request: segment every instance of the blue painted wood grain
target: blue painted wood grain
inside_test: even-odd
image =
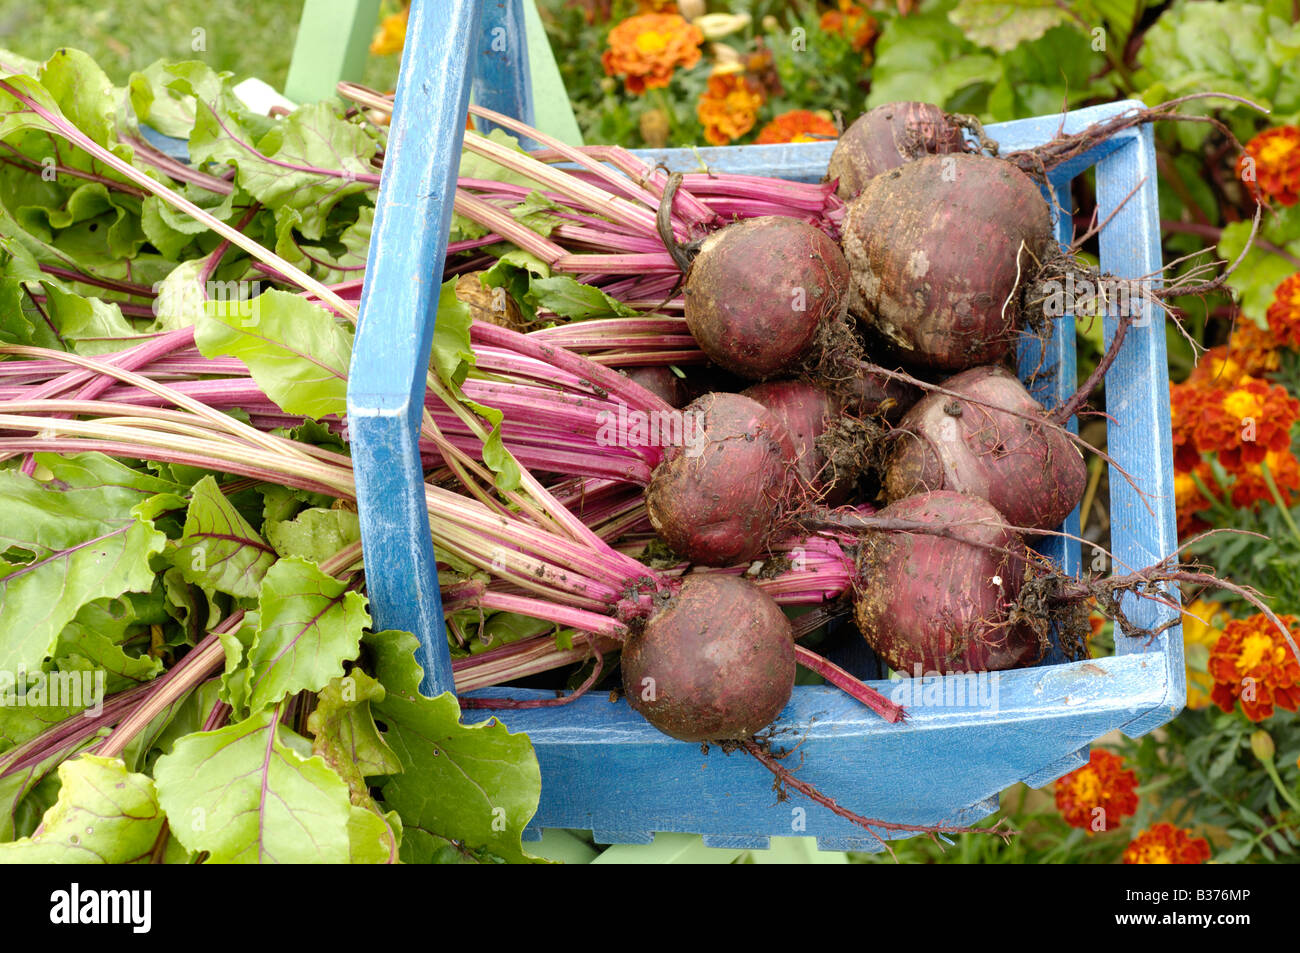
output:
[[[348,422],[357,488],[362,542],[369,565],[367,580],[371,614],[379,627],[405,629],[419,635],[426,694],[454,690],[418,450],[418,430],[423,411],[427,372],[469,98],[471,65],[464,52],[477,46],[483,0],[459,0],[453,3],[416,1],[411,8],[375,216],[349,378]]]
[[[377,625],[412,629],[424,643],[430,691],[450,684],[450,669],[432,565],[414,440],[450,207],[450,192],[468,82],[461,51],[472,48],[479,3],[415,1],[369,263],[349,399],[372,608]],[[1039,787],[1084,762],[1088,743],[1117,727],[1136,735],[1170,719],[1184,701],[1181,631],[1173,627],[1152,640],[1120,639],[1116,657],[1000,673],[964,704],[910,704],[907,722],[890,726],[833,688],[799,687],[769,733],[775,750],[799,748],[790,764],[806,779],[860,814],[911,824],[972,823],[995,809],[999,792],[1019,780]],[[647,843],[658,830],[700,833],[719,846],[765,846],[771,836],[814,835],[822,849],[877,849],[872,836],[813,803],[775,798],[770,774],[751,758],[667,739],[621,702],[588,695],[565,707],[506,712],[506,724],[531,736],[541,768],[544,787],[531,835],[546,827],[588,828],[606,843]],[[1111,454],[1153,494],[1145,503],[1112,472],[1112,533],[1117,557],[1138,566],[1172,553],[1175,543],[1167,380],[1162,317],[1153,311],[1146,326],[1130,331],[1130,343],[1107,379]],[[1103,268],[1119,276],[1139,276],[1158,270],[1160,259],[1154,156],[1148,129],[1124,133],[1059,172],[1052,185],[1064,201],[1069,178],[1096,164],[1100,213],[1107,216],[1138,182],[1143,184],[1100,235]],[[702,160],[715,169],[817,181],[826,169],[831,143],[643,151],[672,169],[694,169]],[[1046,345],[1057,375],[1043,384],[1053,401],[1073,389],[1074,327],[1067,317]],[[1062,126],[1062,116],[1051,116],[988,127],[1006,151],[1047,142]],[[1069,113],[1062,128],[1071,132],[1137,104],[1119,103]],[[1169,613],[1150,603],[1133,607],[1133,618],[1149,626]],[[964,676],[950,676],[921,687],[953,693]],[[1066,566],[1079,567],[1078,544],[1059,549]],[[496,688],[492,696],[539,697],[549,693]],[[467,722],[497,717],[490,711],[469,711]],[[875,687],[890,695],[899,685],[878,680]]]

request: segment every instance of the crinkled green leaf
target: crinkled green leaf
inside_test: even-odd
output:
[[[485,851],[511,862],[536,861],[523,848],[520,835],[536,810],[540,793],[540,774],[530,741],[524,734],[512,734],[496,719],[475,725],[461,725],[459,705],[451,692],[432,699],[419,694],[420,668],[413,654],[419,642],[409,633],[386,631],[367,638],[377,661],[377,676],[387,691],[383,700],[371,704],[378,718],[387,726],[383,737],[401,761],[404,771],[386,780],[381,791],[384,804],[400,813],[404,827],[402,860],[427,863],[438,848],[454,842],[472,852]]]
[[[280,556],[298,556],[319,563],[360,539],[359,518],[356,512],[343,509],[310,508],[300,512],[291,520],[268,521],[264,527],[268,540]]]
[[[320,691],[333,677],[343,675],[343,663],[357,656],[362,632],[369,621],[363,596],[347,590],[347,584],[327,575],[313,564],[296,556],[279,560],[264,577],[259,599],[260,622],[256,637],[246,656],[251,671],[249,703],[254,712],[300,690]]]
[[[131,591],[144,592],[152,589],[154,574],[149,557],[161,551],[166,538],[150,524],[131,515],[131,507],[144,495],[130,487],[96,485],[79,487],[64,482],[57,474],[72,475],[69,468],[56,467],[56,480],[43,484],[15,470],[0,471],[0,552],[12,553],[0,585],[0,670],[14,671],[19,665],[34,672],[53,651],[60,633],[86,602]],[[27,554],[26,558],[14,559],[16,552]]]
[[[1153,85],[1142,95],[1149,103],[1192,92],[1211,90],[1242,96],[1286,117],[1300,109],[1300,72],[1288,47],[1300,41],[1300,27],[1271,16],[1264,6],[1253,3],[1203,3],[1178,0],[1145,33],[1138,54],[1142,79]],[[1248,107],[1221,99],[1183,108],[1227,112]],[[1209,127],[1188,125],[1187,133],[1202,140]],[[1270,121],[1282,122],[1276,114]]]
[[[949,21],[947,14],[953,4],[929,0],[909,16],[896,18],[882,34],[875,47],[871,89],[867,99],[868,108],[892,102],[907,101],[924,101],[947,107],[955,94],[977,84],[996,82],[1003,73],[998,58],[981,50],[967,41],[958,27]]]
[[[59,766],[61,786],[57,802],[46,812],[39,830],[31,836],[0,845],[0,864],[105,864],[148,863],[163,833],[166,819],[160,808],[154,783],[147,775],[131,773],[120,760],[84,754]]]
[[[0,843],[6,843],[35,832],[41,817],[58,796],[42,796],[48,789],[50,779],[57,785],[56,769],[68,758],[69,751],[58,750],[33,763],[17,767],[0,777]],[[7,767],[5,759],[0,758],[0,766]],[[48,723],[52,725],[63,718],[56,718]],[[13,709],[19,713],[30,709]],[[0,717],[0,724],[7,719]]]
[[[292,293],[270,290],[247,302],[209,301],[195,331],[196,343],[204,357],[229,356],[241,358],[262,390],[286,412],[316,418],[346,412],[347,375],[351,354],[351,333],[342,328],[327,311]]]
[[[59,105],[64,115],[75,124],[80,131],[100,145],[107,146],[114,137],[116,122],[116,92],[110,79],[88,54],[72,48],[61,48],[54,53],[41,69],[39,76],[41,83]]]
[[[1054,0],[960,0],[949,14],[950,20],[959,27],[970,41],[1002,53],[1008,52],[1020,44],[1037,39],[1054,26],[1073,23],[1069,11]]]
[[[41,281],[47,295],[45,303],[48,316],[63,341],[72,349],[80,353],[92,355],[121,350],[123,343],[120,338],[136,332],[122,315],[118,306],[99,298],[85,297],[66,291],[49,281]]]
[[[371,705],[383,700],[385,693],[383,686],[359,669],[354,669],[349,675],[333,679],[318,695],[317,706],[308,720],[308,728],[314,736],[313,752],[321,756],[348,783],[355,804],[370,800],[365,779],[370,776],[395,774],[403,771],[401,762],[379,733],[373,719]]]
[[[263,578],[277,558],[275,552],[242,516],[228,497],[221,490],[210,474],[194,485],[184,527],[184,534],[174,554],[174,561],[187,582],[239,597],[250,598],[257,596]]]
[[[273,706],[217,731],[192,733],[176,741],[170,754],[158,758],[154,771],[159,800],[169,818],[173,834],[190,851],[207,851],[213,863],[347,863],[351,853],[349,833],[352,809],[347,786],[320,757],[303,757],[280,735],[288,730],[276,727],[281,709]]]
[[[254,143],[237,130],[221,129],[202,152],[204,160],[232,164],[238,169],[236,183],[269,209],[292,208],[302,216],[300,231],[310,239],[322,237],[330,210],[345,196],[365,192],[374,186],[358,178],[371,178],[377,173],[369,161],[376,151],[376,143],[359,124],[341,119],[332,100],[302,106],[276,124]],[[328,175],[311,169],[325,170]]]
[[[124,598],[95,600],[81,607],[76,616],[61,632],[53,656],[58,670],[66,672],[79,671],[100,672],[106,675],[104,691],[113,693],[153,679],[162,671],[162,661],[149,655],[148,627],[140,623],[131,603]],[[133,652],[128,653],[123,643],[134,636],[142,636],[134,639]]]
[[[1253,245],[1243,261],[1227,279],[1227,283],[1237,295],[1243,314],[1261,326],[1265,326],[1267,311],[1278,285],[1297,270],[1285,257]],[[1300,206],[1291,206],[1266,215],[1261,222],[1260,237],[1294,255],[1300,255]],[[1223,230],[1218,243],[1217,254],[1227,262],[1234,262],[1245,247],[1251,231],[1251,222],[1244,221],[1227,225]]]
[[[401,817],[394,810],[382,815],[377,809],[353,805],[349,819],[349,833],[350,847],[349,864],[382,864],[399,863],[399,847],[402,835]]]
[[[256,612],[247,613],[241,624],[234,631],[218,633],[218,637],[225,651],[225,665],[223,673],[219,679],[219,698],[231,707],[237,713],[242,714],[247,711],[251,670],[243,664],[249,650],[256,640],[259,618]]]

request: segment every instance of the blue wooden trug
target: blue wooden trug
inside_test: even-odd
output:
[[[470,81],[470,54],[478,56],[477,101],[526,118],[523,41],[507,40],[520,55],[488,56],[495,27],[517,23],[517,1],[414,0],[369,259],[348,399],[372,612],[378,626],[414,630],[423,644],[427,692],[449,689],[452,681],[429,535],[416,437]],[[805,779],[860,814],[908,824],[971,823],[995,810],[998,792],[1019,781],[1039,787],[1086,761],[1088,744],[1115,728],[1137,737],[1176,716],[1186,700],[1181,629],[1176,626],[1151,639],[1117,636],[1115,657],[1001,673],[957,703],[955,675],[939,681],[910,706],[906,723],[889,725],[835,689],[800,686],[773,729],[775,748],[800,746],[791,763]],[[770,773],[750,758],[671,740],[623,704],[592,694],[561,708],[508,712],[509,728],[528,733],[538,754],[544,784],[532,835],[550,827],[592,829],[603,843],[647,843],[657,831],[700,832],[711,847],[762,848],[771,836],[814,835],[823,849],[875,849],[872,836],[813,803],[775,798]],[[1117,471],[1110,478],[1112,545],[1119,573],[1158,562],[1176,548],[1164,315],[1148,303],[1106,381],[1109,454],[1149,495],[1145,502]],[[1100,218],[1110,220],[1100,235],[1101,267],[1118,278],[1155,274],[1161,268],[1154,149],[1149,126],[1127,131],[1053,173],[1053,192],[1068,209],[1069,179],[1094,167]],[[643,152],[671,169],[696,169],[701,158],[714,169],[816,181],[826,172],[830,143]],[[1073,317],[1059,318],[1035,385],[1042,400],[1056,402],[1073,390],[1075,378]],[[1063,117],[1052,116],[996,125],[986,130],[1007,151],[1041,144],[1056,135]],[[1066,114],[1067,133],[1142,104],[1125,101]],[[1137,624],[1153,628],[1170,617],[1172,609],[1130,598],[1126,610]],[[1057,541],[1044,548],[1073,573],[1093,558],[1074,542]],[[1025,348],[1021,355],[1022,371],[1039,365],[1038,353]],[[493,689],[490,694],[530,697],[533,691]],[[880,680],[874,686],[888,695],[899,686]],[[1057,235],[1069,237],[1069,221],[1060,220]],[[1077,512],[1062,527],[1077,534]],[[493,714],[476,710],[464,717],[479,721]]]

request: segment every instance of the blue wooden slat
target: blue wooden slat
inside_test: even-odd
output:
[[[426,377],[468,104],[470,64],[463,55],[478,34],[482,0],[451,3],[417,1],[412,5],[367,262],[366,277],[349,378],[348,411],[362,538],[368,564],[367,584],[372,615],[381,627],[410,630],[419,636],[426,694],[454,690],[418,450],[418,427],[423,410]]]
[[[473,80],[473,97],[476,104],[533,125],[533,96],[530,76],[523,0],[485,0],[481,29],[471,40],[470,50],[478,55]],[[497,127],[483,120],[476,120],[476,128],[485,134]],[[525,148],[536,148],[533,140],[525,139],[519,143]],[[435,0],[444,4],[448,0]]]

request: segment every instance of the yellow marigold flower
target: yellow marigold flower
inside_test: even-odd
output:
[[[754,141],[759,144],[791,143],[820,141],[838,136],[838,131],[830,120],[813,112],[805,110],[792,110],[781,114],[763,127]]]
[[[1167,823],[1160,823],[1143,832],[1129,844],[1123,855],[1123,863],[1128,864],[1201,864],[1210,858],[1210,844],[1203,838],[1192,838],[1188,830],[1176,827]]]
[[[1124,768],[1122,758],[1104,749],[1092,749],[1089,763],[1057,780],[1054,785],[1055,802],[1064,820],[1071,826],[1090,831],[1111,829],[1121,819],[1136,812],[1138,804],[1136,792],[1137,778],[1134,772]]]
[[[1246,717],[1256,722],[1271,716],[1277,706],[1295,712],[1300,704],[1300,665],[1287,642],[1271,621],[1261,613],[1242,620],[1229,620],[1211,652],[1207,670],[1215,682],[1211,698],[1224,711],[1231,711],[1239,699]],[[1294,636],[1298,632],[1296,616],[1279,617]]]
[[[1204,708],[1211,704],[1211,697],[1214,681],[1207,670],[1211,650],[1221,636],[1221,626],[1228,618],[1220,603],[1197,599],[1185,607],[1182,616],[1183,633],[1185,646],[1187,689],[1187,707],[1191,709]]]
[[[608,37],[609,47],[602,56],[602,64],[607,75],[624,77],[627,92],[638,96],[648,88],[666,88],[677,67],[691,68],[699,61],[704,37],[700,30],[676,14],[649,13],[628,18],[613,28]]]
[[[703,127],[706,140],[713,145],[725,145],[745,135],[755,126],[758,112],[765,100],[759,85],[742,72],[733,71],[725,72],[716,71],[709,79],[708,85],[697,106],[697,115]]]
[[[1300,127],[1283,126],[1262,132],[1247,143],[1245,155],[1238,162],[1238,173],[1255,194],[1273,199],[1286,206],[1294,205],[1300,198]]]
[[[409,6],[404,6],[400,12],[388,16],[383,19],[372,41],[369,52],[373,55],[385,55],[402,52],[408,22]]]
[[[1273,300],[1267,310],[1267,319],[1270,331],[1278,342],[1291,348],[1300,348],[1300,271],[1283,280],[1275,291]]]

